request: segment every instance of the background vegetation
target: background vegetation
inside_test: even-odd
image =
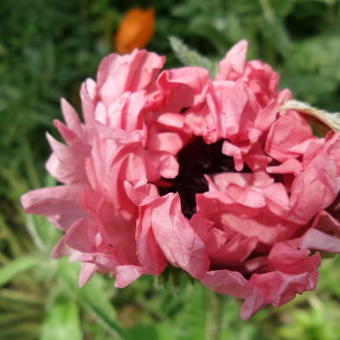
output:
[[[59,98],[64,96],[78,108],[78,91],[81,80],[89,76],[93,77],[101,57],[113,51],[114,32],[124,12],[134,6],[145,7],[154,6],[156,10],[156,34],[147,48],[168,56],[168,66],[180,65],[170,48],[167,36],[177,36],[212,60],[218,60],[234,42],[246,37],[250,42],[250,58],[261,58],[273,65],[282,74],[282,86],[290,86],[297,98],[330,110],[340,110],[340,2],[335,0],[182,0],[179,5],[170,0],[155,1],[65,0],[1,0],[0,5],[0,249],[0,340],[32,339],[55,340],[70,338],[74,340],[83,339],[199,340],[204,338],[207,306],[211,296],[203,287],[169,272],[167,279],[143,278],[124,290],[113,289],[113,278],[98,275],[85,287],[79,290],[77,283],[78,266],[65,260],[49,260],[49,253],[59,234],[44,219],[24,215],[19,202],[20,195],[30,189],[54,183],[45,173],[43,165],[50,152],[44,137],[45,130],[53,133],[52,120],[60,117]],[[287,305],[277,309],[268,308],[260,312],[250,322],[241,322],[238,316],[239,302],[227,299],[223,314],[223,339],[273,339],[336,340],[340,338],[339,310],[340,288],[339,283],[339,259],[324,260],[318,291],[305,294]]]

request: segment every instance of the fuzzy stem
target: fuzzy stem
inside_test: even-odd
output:
[[[225,301],[226,301],[225,296],[219,294],[212,291],[208,291],[207,298],[206,324],[205,340],[220,340],[222,335],[222,329],[223,317]]]

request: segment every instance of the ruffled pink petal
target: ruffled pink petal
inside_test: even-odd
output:
[[[244,72],[246,57],[248,47],[248,43],[246,40],[242,40],[234,45],[228,52],[224,58],[219,64],[219,73],[216,79],[220,80],[233,79]]]
[[[151,201],[159,197],[159,194],[156,186],[151,184],[145,184],[143,183],[139,185],[133,185],[128,181],[124,181],[124,186],[127,195],[131,201],[132,202],[137,206],[145,205],[149,203]]]
[[[320,211],[320,213],[316,215],[315,219],[313,221],[312,228],[315,228],[329,234],[335,234],[340,235],[340,220],[333,216],[333,212],[331,208],[330,210],[332,213],[332,215],[326,211]]]
[[[302,154],[308,145],[306,143],[303,149],[294,151],[293,148],[307,141],[308,142],[314,138],[311,127],[303,117],[295,111],[290,110],[285,113],[271,126],[266,142],[265,149],[267,153],[280,162],[284,162],[292,158],[296,158]]]
[[[137,221],[136,228],[136,235],[137,253],[138,259],[143,269],[144,273],[149,274],[158,275],[164,270],[167,265],[167,261],[163,254],[161,249],[155,238],[151,223],[152,209],[151,207],[145,206],[140,209],[140,216]]]
[[[184,114],[185,126],[196,136],[201,136],[204,138],[205,142],[209,144],[214,143],[219,139],[218,118],[218,109],[216,108],[216,104],[211,91],[208,91],[206,98],[206,103],[202,104],[199,108],[190,110],[190,109]]]
[[[132,265],[120,265],[115,268],[115,273],[116,279],[115,284],[114,286],[118,288],[123,288],[127,286],[137,279],[143,274],[142,269],[141,267]]]
[[[150,151],[145,155],[146,159],[146,167],[147,177],[150,182],[154,182],[158,181],[161,177],[168,178],[174,178],[177,176],[179,169],[179,165],[175,156],[171,154],[165,152],[155,151]]]
[[[330,158],[330,149],[334,150],[334,147],[338,152],[334,154],[340,155],[340,134],[337,134],[328,141],[320,152],[316,154],[314,158],[310,160],[303,172],[296,176],[292,185],[290,200],[293,214],[292,212],[291,220],[295,219],[298,223],[306,223],[316,214],[330,205],[336,198],[340,190],[340,172],[338,168],[339,161],[335,158]]]
[[[157,81],[160,93],[160,103],[157,105],[161,106],[162,110],[166,112],[179,112],[183,109],[196,105],[202,101],[206,85],[209,79],[209,74],[206,69],[199,67],[181,67],[181,68],[166,70],[161,73]]]
[[[87,218],[81,218],[73,223],[67,231],[64,237],[64,242],[72,248],[85,253],[93,253],[97,251],[96,237],[98,230],[96,225],[91,219]]]
[[[222,149],[222,153],[226,155],[234,158],[234,165],[236,170],[241,172],[244,166],[244,161],[242,153],[242,151],[239,147],[232,144],[225,140],[223,143]]]
[[[129,141],[114,139],[96,139],[92,151],[92,164],[88,163],[88,169],[92,183],[99,186],[94,189],[103,193],[111,202],[115,207],[116,210],[124,210],[133,217],[137,212],[135,206],[130,200],[127,195],[124,185],[124,181],[127,180],[133,185],[147,182],[146,175],[146,168],[143,149],[139,141]]]
[[[173,113],[163,113],[157,118],[157,122],[167,127],[171,128],[175,128],[182,129],[184,126],[184,117],[181,115]]]
[[[269,210],[275,214],[276,215],[280,216],[285,217],[285,215],[288,211],[290,207],[289,204],[289,199],[287,191],[285,187],[282,183],[274,183],[270,185],[263,189],[262,193],[266,200],[267,205]]]
[[[241,215],[242,208],[232,212],[233,211],[222,213],[221,218],[221,223],[225,226],[245,236],[250,237],[255,236],[262,242],[265,244],[273,244],[290,236],[297,230],[298,226],[288,222],[287,221],[276,216],[271,213],[264,208],[258,211],[257,214],[251,215]]]
[[[55,259],[61,258],[62,257],[66,255],[70,255],[72,251],[66,244],[63,236],[56,244],[53,248],[51,252],[51,257]]]
[[[261,208],[266,206],[266,202],[265,199],[261,193],[249,187],[244,189],[232,184],[228,185],[228,190],[227,194],[232,198],[234,202],[238,203],[250,208]]]
[[[268,258],[269,262],[269,266],[273,269],[289,274],[299,274],[305,272],[311,272],[316,270],[320,263],[320,254],[311,255],[309,250],[305,249],[301,249],[299,240],[292,240],[290,241],[280,242],[274,245],[269,254]]]
[[[46,164],[46,168],[52,176],[59,180],[62,183],[68,184],[83,183],[87,184],[87,178],[84,164],[86,159],[89,155],[89,147],[82,142],[76,135],[68,146],[59,142],[47,133],[47,138],[51,147],[53,152]]]
[[[236,271],[232,271],[224,269],[222,270],[208,271],[204,276],[201,282],[210,289],[216,292],[222,294],[226,294],[238,298],[246,298],[249,293],[250,286],[248,282],[243,276],[243,275]]]
[[[277,271],[260,274],[253,274],[248,283],[252,286],[251,291],[243,303],[241,310],[241,318],[244,320],[248,320],[251,315],[267,304],[271,304],[275,307],[277,307],[292,300],[297,294],[301,294],[305,291],[314,290],[316,287],[318,276],[316,271],[303,273],[294,275],[284,273]]]
[[[240,129],[242,129],[242,124],[240,124],[248,99],[248,95],[245,86],[242,82],[220,81],[214,81],[213,84],[213,92],[215,101],[215,105],[219,113],[218,116],[218,125],[219,137],[225,139],[235,135],[240,132]]]
[[[76,134],[81,135],[82,132],[81,123],[78,115],[74,108],[63,98],[61,100],[61,106],[65,121],[68,127],[76,133]]]
[[[136,130],[140,130],[144,128],[144,122],[142,114],[147,101],[147,97],[144,91],[140,91],[132,93],[129,92],[123,93],[117,100],[107,107],[100,102],[97,104],[96,111],[96,119],[105,124],[109,126],[113,129],[122,129],[129,132]]]
[[[79,204],[79,193],[82,188],[77,185],[69,185],[67,186],[60,186],[44,188],[31,191],[22,196],[21,201],[26,213],[31,213],[45,216],[58,227],[66,231],[77,219],[87,216],[87,213],[83,210]]]
[[[80,287],[83,287],[91,278],[96,272],[97,268],[97,265],[93,263],[82,262],[81,265],[81,270],[79,276],[78,283]]]
[[[210,251],[209,258],[213,264],[219,267],[232,268],[236,268],[241,267],[243,263],[255,249],[258,243],[258,237],[244,237],[243,235],[237,234],[229,240],[222,246],[217,247],[214,249],[209,249]]]
[[[88,79],[82,83],[80,91],[81,102],[82,106],[82,110],[84,117],[85,123],[91,125],[93,124],[94,120],[95,101],[96,93],[96,84],[94,80],[92,79]]]
[[[330,252],[339,253],[340,247],[340,221],[336,219],[331,215],[327,212],[323,210],[315,217],[311,228],[307,230],[305,234],[301,237],[300,246],[303,249],[321,250]]]
[[[180,202],[178,194],[169,194],[154,201],[150,219],[155,238],[167,259],[170,263],[187,271],[194,277],[199,279],[203,277],[209,266],[209,262],[204,244],[192,227],[190,223],[182,214],[180,210]]]
[[[138,264],[136,253],[136,247],[134,227],[135,221],[130,219],[129,215],[125,216],[126,212],[117,210],[114,206],[99,193],[94,192],[89,189],[82,192],[82,205],[91,216],[96,224],[101,235],[106,245],[112,249],[118,258],[118,264],[124,264],[128,263],[133,264]]]
[[[241,317],[246,320],[259,309],[267,304],[271,304],[276,307],[289,301],[294,298],[296,294],[300,294],[308,290],[315,290],[318,278],[317,269],[320,263],[320,255],[316,254],[311,256],[309,251],[298,248],[298,240],[293,240],[288,242],[281,242],[274,245],[269,255],[269,268],[274,270],[260,275],[256,273],[252,275],[249,281],[251,288],[241,308]]]
[[[123,92],[132,92],[145,89],[155,78],[157,74],[162,67],[166,59],[157,55],[157,54],[148,52],[144,50],[134,50],[131,54],[122,56],[117,54],[111,54],[103,59],[99,67],[97,75],[97,90],[103,103],[108,106],[118,98]]]
[[[310,229],[302,236],[300,245],[302,249],[306,249],[324,251],[335,253],[340,253],[340,238],[326,233],[314,228]]]
[[[262,145],[258,142],[254,143],[249,151],[246,150],[246,155],[245,153],[244,160],[245,162],[249,167],[252,171],[257,172],[262,171],[267,167],[271,160],[271,158],[264,153]]]
[[[175,155],[183,148],[184,144],[184,142],[181,136],[176,132],[158,132],[154,131],[154,132],[149,134],[149,137],[147,143],[147,147],[152,150],[161,151],[169,153]]]
[[[231,236],[223,230],[213,227],[214,222],[206,219],[198,213],[193,215],[190,221],[194,229],[198,234],[206,246],[208,256],[213,266],[228,268],[237,268],[242,264],[257,246],[257,237],[244,237],[238,234]]]
[[[270,166],[266,168],[267,172],[271,174],[273,173],[276,174],[283,174],[292,173],[296,175],[303,170],[303,168],[300,162],[297,160],[293,158],[291,158],[281,164],[277,166]]]

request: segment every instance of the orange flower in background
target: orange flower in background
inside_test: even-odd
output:
[[[115,38],[115,47],[118,53],[127,53],[131,52],[135,48],[143,48],[150,41],[154,34],[155,28],[155,12],[154,8],[149,8],[145,10],[140,8],[133,8],[125,13],[121,21]]]

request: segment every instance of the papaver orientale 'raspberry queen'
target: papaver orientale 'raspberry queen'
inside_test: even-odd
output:
[[[80,120],[76,112],[65,100],[61,101],[65,122],[55,121],[55,125],[65,142],[61,143],[48,134],[47,138],[53,151],[46,165],[47,170],[61,185],[30,191],[21,198],[26,212],[45,216],[65,233],[54,249],[53,257],[68,255],[82,264],[79,282],[83,286],[95,271],[114,273],[116,287],[125,287],[143,274],[160,275],[169,264],[182,269],[214,291],[243,299],[241,315],[245,320],[267,303],[278,306],[291,300],[295,295],[316,288],[320,258],[319,251],[336,253],[340,251],[339,195],[340,183],[340,134],[331,130],[324,138],[315,137],[304,115],[292,109],[282,111],[282,107],[292,96],[289,90],[279,90],[279,76],[270,66],[258,60],[246,61],[247,41],[239,41],[220,62],[217,76],[213,79],[205,68],[187,67],[162,70],[165,58],[141,49],[126,55],[111,54],[101,61],[95,81],[88,78],[83,84],[80,92],[84,122]]]

